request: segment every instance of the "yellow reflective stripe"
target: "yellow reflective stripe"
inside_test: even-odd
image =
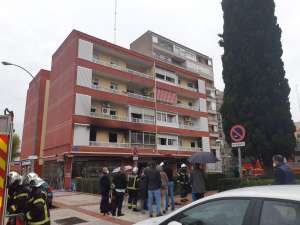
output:
[[[1,156],[0,159],[0,168],[3,170],[7,169],[6,168],[6,162]]]
[[[35,199],[31,198],[29,199],[29,203],[30,203]]]
[[[6,153],[7,151],[7,144],[4,140],[0,138],[0,149],[4,152]]]
[[[45,219],[43,221],[35,222],[30,222],[27,224],[32,225],[43,225],[45,223],[50,222],[50,217],[49,219],[48,211],[46,206],[45,204],[44,209]]]
[[[45,203],[44,199],[40,198],[39,198],[35,200],[34,199],[33,204],[35,204],[40,203],[45,204]]]
[[[16,199],[22,197],[28,197],[28,194],[26,193],[23,193],[19,194],[15,196],[14,195],[14,199]]]
[[[14,213],[16,210],[17,210],[15,205],[11,205],[11,208]]]
[[[0,196],[0,208],[2,208],[2,200],[3,200],[2,196]]]
[[[26,216],[26,217],[28,220],[32,220],[32,218],[29,211],[28,213],[27,211]]]
[[[3,189],[4,187],[4,178],[2,177],[0,177],[0,188]]]

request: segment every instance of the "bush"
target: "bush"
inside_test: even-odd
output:
[[[224,179],[219,179],[218,184],[218,189],[219,191],[223,191],[233,189],[240,187],[241,181],[241,179],[239,178],[222,178]]]
[[[225,175],[220,173],[208,173],[206,176],[206,188],[208,191],[213,190],[218,190],[219,186],[219,181],[220,179],[224,179],[225,177]]]

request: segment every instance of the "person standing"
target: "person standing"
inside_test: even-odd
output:
[[[295,178],[294,174],[290,168],[284,161],[284,157],[281,155],[277,155],[273,156],[274,175],[274,184],[277,185],[295,184]]]
[[[205,191],[206,191],[205,186],[204,171],[204,167],[199,164],[195,164],[193,167],[193,169],[190,176],[190,180],[192,188],[192,201],[196,201],[197,200],[204,197]]]
[[[168,205],[167,205],[165,200],[167,196],[168,186],[168,177],[166,173],[164,172],[163,167],[164,164],[162,162],[159,167],[161,179],[161,183],[162,183],[161,187],[160,191],[161,189],[161,207],[163,211],[163,214],[165,214],[167,210]]]
[[[156,209],[156,215],[158,216],[162,216],[161,211],[161,193],[160,189],[162,184],[161,179],[160,173],[156,166],[155,161],[154,163],[153,161],[149,163],[149,167],[145,169],[145,176],[147,181],[148,197],[148,204],[149,216],[152,217],[153,217],[153,211],[152,206],[153,202],[153,198],[155,199]]]
[[[139,206],[138,209],[143,213],[144,213],[144,209],[148,207],[144,206],[146,205],[147,199],[147,191],[148,193],[147,186],[147,181],[144,172],[145,169],[142,169],[142,173],[141,171],[139,186],[138,197]]]
[[[190,187],[189,175],[188,173],[186,164],[182,163],[184,164],[181,164],[181,167],[178,174],[177,175],[177,182],[179,183],[180,191],[181,202],[185,202],[188,201],[187,197]]]
[[[103,215],[109,214],[110,211],[109,194],[111,186],[111,182],[109,176],[108,177],[109,171],[107,167],[104,167],[102,170],[102,175],[100,179],[101,200],[100,207],[100,212],[104,214]]]
[[[139,187],[139,186],[138,168],[134,167],[132,171],[132,174],[128,176],[128,184],[127,188],[128,192],[128,209],[133,209],[133,211],[138,211],[137,208],[138,193]]]
[[[167,175],[168,179],[168,192],[165,199],[166,205],[166,210],[168,210],[169,202],[169,197],[171,200],[171,210],[173,211],[175,209],[174,192],[174,180],[173,171],[170,167],[169,164],[164,164],[164,170]]]
[[[113,195],[112,208],[112,215],[115,216],[124,216],[124,214],[122,212],[122,208],[124,197],[126,191],[127,183],[127,178],[125,172],[124,174],[124,169],[122,166],[121,168],[114,169],[116,173],[112,181],[114,185]]]

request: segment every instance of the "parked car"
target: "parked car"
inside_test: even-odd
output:
[[[300,185],[288,185],[284,186],[266,186],[256,187],[237,189],[216,194],[202,199],[187,205],[179,209],[168,215],[147,220],[136,223],[135,225],[300,225]]]
[[[46,194],[47,192],[47,204],[50,209],[52,206],[53,194],[53,190],[44,179],[44,182],[41,187],[42,187],[43,190]]]

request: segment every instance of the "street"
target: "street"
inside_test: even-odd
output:
[[[121,217],[104,216],[99,213],[99,196],[90,194],[83,193],[69,192],[54,192],[54,204],[55,208],[51,210],[51,224],[56,225],[69,225],[73,224],[90,225],[96,224],[107,225],[129,225],[149,218],[147,213],[143,214],[139,212],[133,212],[132,210],[128,210],[126,206],[126,202],[124,201],[123,211],[125,215]],[[209,192],[205,195],[210,195],[215,192]],[[181,206],[176,205],[176,209]]]

